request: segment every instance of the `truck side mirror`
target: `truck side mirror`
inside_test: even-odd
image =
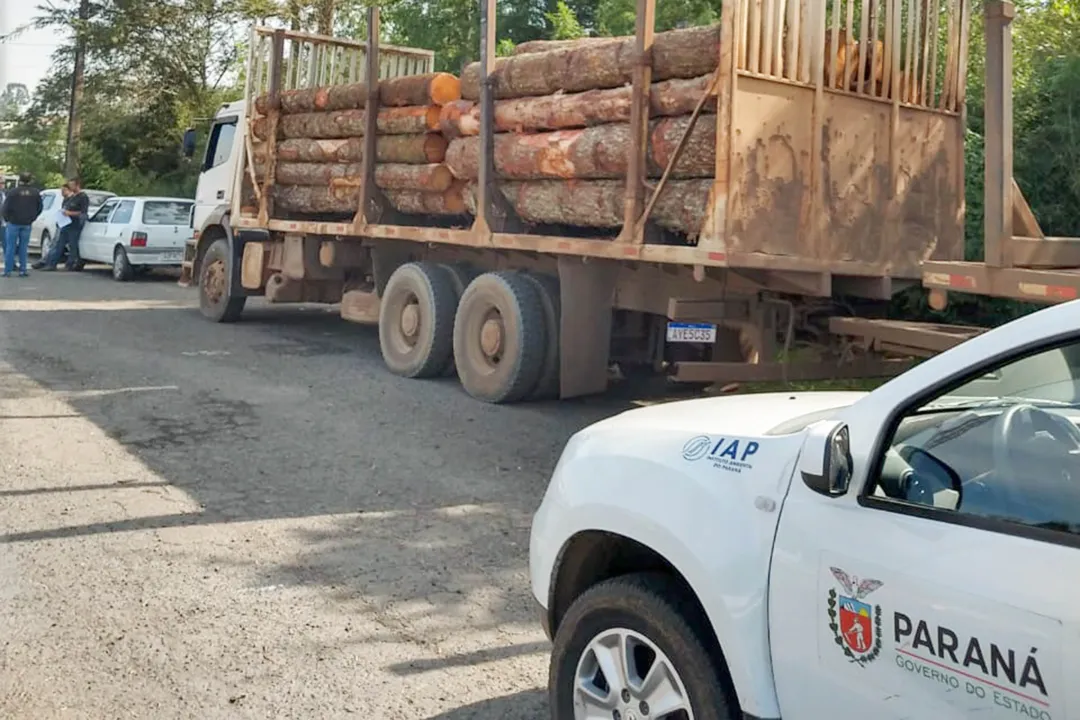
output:
[[[803,481],[811,490],[830,497],[841,496],[847,492],[852,477],[853,463],[850,450],[849,430],[846,424],[838,421],[823,421],[808,427],[799,460],[798,467]]]
[[[185,157],[190,159],[194,156],[196,148],[196,131],[192,128],[188,128],[184,133],[182,143],[182,151]]]

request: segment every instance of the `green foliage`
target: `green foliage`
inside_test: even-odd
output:
[[[313,31],[332,5],[334,32],[346,37],[364,38],[368,0],[92,0],[87,21],[77,19],[78,0],[55,0],[40,7],[34,25],[85,38],[88,49],[85,94],[82,110],[81,166],[88,185],[119,192],[192,195],[198,166],[179,156],[179,140],[186,126],[205,127],[218,105],[239,95],[248,26],[253,22],[291,25]],[[1080,7],[1076,0],[1017,0],[1013,31],[1015,82],[1014,111],[1014,162],[1016,179],[1048,235],[1080,235]],[[517,44],[530,40],[633,34],[635,0],[499,0],[496,54],[508,55]],[[479,56],[480,29],[478,0],[387,0],[381,4],[383,41],[436,51],[436,69],[457,72]],[[43,184],[56,185],[61,178],[74,48],[66,45],[55,54],[54,69],[19,116],[15,134],[21,143],[10,152],[11,164],[34,173]],[[985,38],[980,3],[973,3],[967,100],[965,257],[980,261],[983,247],[983,124]],[[949,309],[941,315],[927,309],[925,293],[916,287],[896,298],[891,311],[896,316],[941,321],[997,324],[1033,308],[1023,303],[952,295]],[[657,30],[717,22],[720,17],[720,0],[666,0],[657,6]],[[14,111],[0,97],[0,113]]]
[[[584,37],[584,31],[575,14],[563,0],[557,0],[555,10],[544,15],[552,28],[550,38],[556,40],[570,40]]]

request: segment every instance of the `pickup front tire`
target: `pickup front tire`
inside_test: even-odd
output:
[[[588,717],[633,717],[651,720],[735,720],[737,707],[722,682],[723,673],[708,650],[694,604],[674,581],[664,575],[645,573],[618,577],[598,584],[581,595],[566,612],[555,635],[549,675],[549,694],[553,720],[577,720]]]

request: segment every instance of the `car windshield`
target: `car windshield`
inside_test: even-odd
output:
[[[42,206],[43,210],[51,209],[55,202],[57,196],[54,194],[44,194],[43,192],[42,196]]]
[[[188,225],[190,212],[193,203],[181,201],[148,201],[144,203],[142,222],[147,225]]]

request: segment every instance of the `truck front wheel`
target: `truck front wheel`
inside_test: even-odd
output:
[[[204,316],[216,322],[234,322],[240,317],[246,301],[246,297],[229,297],[229,279],[232,263],[229,244],[224,237],[213,242],[207,250],[202,260],[199,277],[200,310]]]
[[[679,587],[666,576],[644,573],[618,577],[593,586],[572,604],[561,621],[555,637],[549,676],[549,692],[553,720],[562,720],[598,717],[645,718],[649,720],[735,720],[735,705],[721,680],[723,676],[706,646],[699,623]]]

